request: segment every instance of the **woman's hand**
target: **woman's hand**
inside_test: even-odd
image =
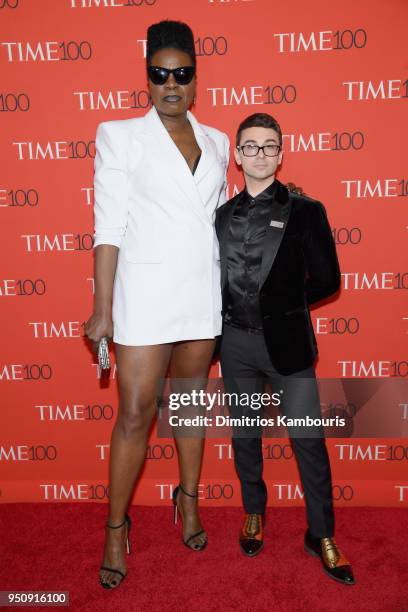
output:
[[[110,340],[113,335],[113,326],[112,317],[108,315],[104,315],[97,313],[93,313],[89,319],[83,324],[84,328],[84,335],[87,336],[92,343],[94,352],[97,353],[98,349],[98,343],[102,337],[107,336]]]

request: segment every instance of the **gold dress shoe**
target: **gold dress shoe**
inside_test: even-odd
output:
[[[240,533],[239,542],[241,550],[248,556],[252,557],[258,554],[263,548],[263,514],[248,514],[245,515],[242,529]]]
[[[311,555],[320,558],[325,573],[335,580],[346,585],[354,585],[355,581],[350,563],[347,560],[338,548],[334,538],[316,538],[312,536],[308,530],[305,535],[304,546],[305,551]]]

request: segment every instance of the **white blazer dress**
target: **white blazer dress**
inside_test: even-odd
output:
[[[188,116],[202,154],[194,175],[160,119],[157,110],[153,107],[146,115],[140,118],[102,122],[97,128],[94,185],[94,211],[95,219],[94,248],[104,243],[119,247],[118,260],[113,289],[113,340],[118,344],[140,346],[188,340],[213,338],[221,333],[221,299],[219,249],[214,227],[215,210],[225,202],[226,173],[229,157],[229,140],[225,134],[216,129],[200,124],[189,111]]]

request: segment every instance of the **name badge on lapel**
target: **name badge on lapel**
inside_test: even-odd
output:
[[[273,220],[270,221],[270,226],[275,227],[281,229],[284,227],[284,222]]]

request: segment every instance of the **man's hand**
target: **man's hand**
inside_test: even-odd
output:
[[[293,192],[299,195],[306,195],[302,188],[303,187],[297,186],[292,182],[290,182],[286,184],[287,189],[291,192]]]

